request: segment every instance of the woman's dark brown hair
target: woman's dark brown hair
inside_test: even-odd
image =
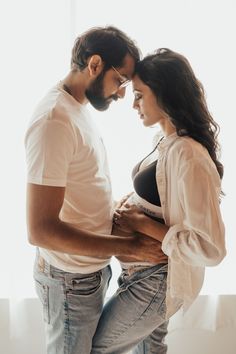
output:
[[[220,148],[217,138],[219,131],[219,127],[211,115],[208,109],[202,84],[196,77],[188,61],[184,56],[180,54],[165,48],[160,48],[154,54],[146,56],[143,60],[137,63],[136,68],[136,73],[145,84],[149,86],[155,95],[160,106],[169,116],[176,129],[179,136],[190,136],[204,146],[208,151],[215,164],[221,178],[223,177],[224,167],[218,159],[218,155]]]

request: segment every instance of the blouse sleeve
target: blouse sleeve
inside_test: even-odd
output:
[[[180,261],[195,266],[214,266],[221,262],[226,253],[225,246],[225,231],[222,219],[219,205],[220,183],[220,179],[214,166],[207,161],[202,161],[202,159],[193,158],[185,163],[179,170],[177,186],[177,192],[183,215],[183,219],[181,223],[171,226],[163,241],[162,247],[164,252],[176,262]]]

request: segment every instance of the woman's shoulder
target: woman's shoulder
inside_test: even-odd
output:
[[[206,158],[208,159],[210,157],[208,152],[206,148],[200,143],[192,138],[187,136],[179,136],[177,140],[176,138],[175,144],[173,144],[170,150],[170,154],[177,156],[184,157],[189,160],[192,159],[198,159],[198,158],[202,159]]]
[[[178,171],[182,171],[186,169],[197,169],[203,171],[208,174],[217,177],[218,181],[219,177],[215,164],[210,156],[208,151],[202,144],[191,138],[187,136],[183,136],[178,138],[171,148],[167,159],[172,167],[176,166]]]

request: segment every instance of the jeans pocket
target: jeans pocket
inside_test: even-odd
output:
[[[76,276],[71,279],[67,285],[67,289],[68,295],[79,295],[86,296],[94,294],[100,287],[101,285],[101,271],[83,276],[76,277]]]
[[[43,284],[37,280],[35,278],[35,284],[36,292],[42,304],[43,308],[43,316],[44,320],[48,325],[50,322],[49,303],[49,288],[48,286]]]
[[[161,269],[156,269],[153,267],[149,268],[135,272],[130,276],[127,271],[123,271],[118,278],[118,282],[119,288],[117,289],[117,293],[120,293],[126,290],[135,286],[140,288],[141,293],[148,292],[152,293],[153,297],[157,292],[163,292],[163,286],[166,282],[167,272],[165,271],[162,272]]]

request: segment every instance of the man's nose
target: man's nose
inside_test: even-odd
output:
[[[119,88],[117,91],[117,96],[120,98],[124,98],[126,91],[126,87],[121,87],[123,88]]]

